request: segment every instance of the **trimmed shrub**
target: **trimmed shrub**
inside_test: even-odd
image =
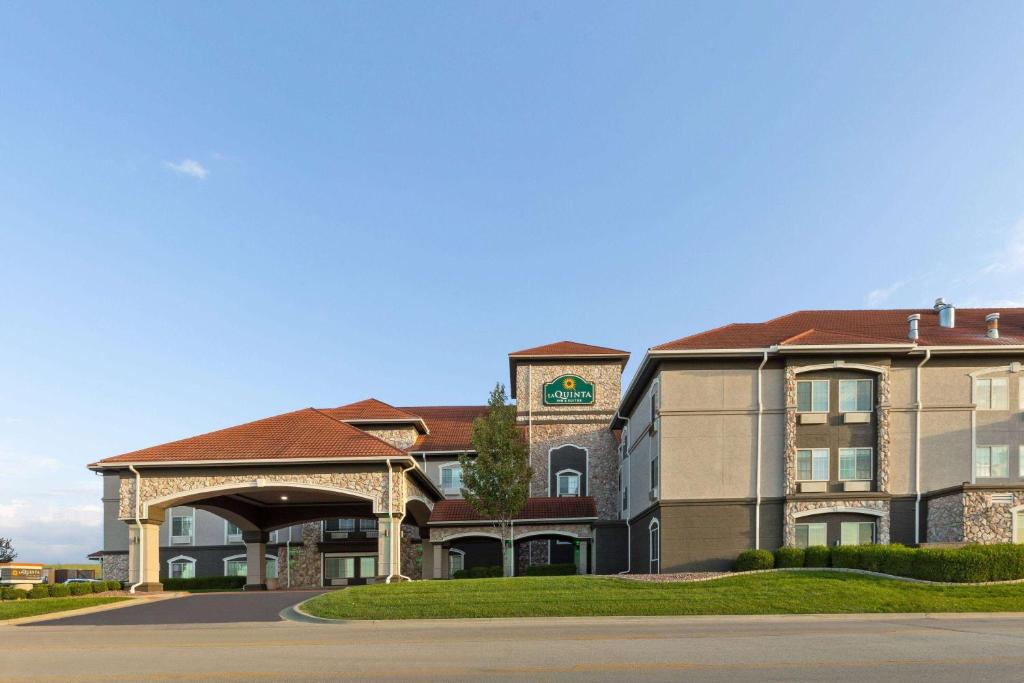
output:
[[[770,569],[774,567],[774,555],[770,552],[766,550],[747,550],[739,555],[736,562],[736,571],[749,571]]]
[[[42,584],[38,584],[28,591],[28,598],[33,599],[46,598],[50,597],[48,587]]]
[[[93,593],[101,593],[107,590],[106,582],[102,581],[97,581],[89,584],[91,588]]]
[[[114,580],[107,580],[106,582],[107,590],[115,591],[122,590],[122,585],[120,581]]]
[[[526,576],[552,576],[577,575],[577,568],[575,564],[571,563],[564,563],[558,564],[554,564],[531,566],[526,569]]]
[[[28,598],[28,591],[22,589],[7,587],[0,589],[0,599],[7,600],[16,600]]]
[[[213,589],[229,590],[243,588],[247,581],[247,577],[241,576],[209,576],[184,579],[162,579],[162,584],[165,590]]]
[[[461,569],[454,572],[451,578],[456,579],[465,579],[470,578],[469,571],[465,569]]]
[[[781,547],[774,552],[775,568],[786,568],[803,567],[805,559],[805,552],[803,548],[789,547]]]
[[[469,578],[490,578],[501,577],[503,574],[501,566],[477,566],[469,569]]]
[[[72,596],[78,596],[90,594],[92,593],[92,589],[90,583],[72,583],[67,585]]]
[[[831,549],[831,566],[838,568],[860,568],[859,564],[860,560],[860,546],[849,545],[845,546],[836,546]]]
[[[805,549],[804,554],[804,566],[809,567],[830,567],[831,555],[830,547],[818,545],[820,546],[811,546]]]
[[[68,586],[63,584],[51,584],[48,586],[49,596],[52,597],[67,597],[71,594]]]

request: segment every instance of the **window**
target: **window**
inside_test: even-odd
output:
[[[978,446],[976,450],[976,477],[981,478],[1005,478],[1009,477],[1008,456],[1008,447],[1001,445]]]
[[[355,578],[355,557],[326,557],[324,560],[324,579],[334,579]]]
[[[829,481],[829,461],[830,453],[829,449],[799,449],[797,453],[797,481]]]
[[[865,545],[874,543],[874,536],[875,524],[872,522],[841,522],[840,545]]]
[[[860,379],[856,380],[839,380],[839,409],[841,413],[852,412],[868,412],[872,410],[873,381],[869,379]]]
[[[338,526],[338,530],[347,532],[351,532],[355,531],[357,523],[355,519],[337,519]]]
[[[195,560],[189,557],[179,556],[168,561],[168,574],[169,578],[176,579],[195,578]]]
[[[247,560],[243,558],[241,559],[229,559],[225,560],[225,576],[247,576]]]
[[[557,482],[557,493],[558,497],[574,497],[580,495],[580,473],[573,470],[564,470],[556,474]]]
[[[376,557],[372,556],[359,557],[359,573],[361,577],[372,577],[377,575],[376,567]]]
[[[456,572],[464,569],[465,561],[465,552],[453,549],[449,551],[449,577],[453,577]]]
[[[359,529],[364,532],[372,532],[378,530],[378,521],[375,519],[359,519]]]
[[[872,448],[839,448],[839,477],[840,481],[855,480],[872,480]]]
[[[1006,378],[975,379],[975,402],[979,410],[1008,410],[1008,382]]]
[[[1014,516],[1013,541],[1015,543],[1021,543],[1024,538],[1024,509],[1015,511]]]
[[[278,567],[277,559],[268,557],[265,561],[265,577],[269,579],[271,578],[276,579],[278,576],[277,566]]]
[[[193,523],[194,519],[192,515],[173,515],[171,521],[171,544],[188,544],[192,542]]]
[[[441,475],[441,487],[445,492],[460,491],[462,487],[462,470],[460,465],[456,464],[452,464],[443,466],[440,471]]]
[[[657,494],[660,481],[660,458],[656,443],[652,443],[652,454],[650,464],[651,493]]]
[[[660,405],[659,396],[659,383],[655,382],[653,385],[650,397],[650,421],[653,429],[657,428],[656,422],[658,418]]]
[[[625,474],[620,466],[619,473],[619,486],[621,502],[621,511],[625,514],[629,510],[628,488],[628,484],[626,480]]]
[[[795,542],[797,547],[804,548],[812,546],[827,545],[827,523],[807,523],[805,524],[795,524],[795,531],[796,535]]]
[[[797,408],[798,412],[829,412],[829,380],[805,380],[797,382]]]
[[[230,522],[226,522],[226,543],[236,543],[243,542],[242,531],[238,526]]]
[[[660,522],[656,519],[652,519],[649,526],[650,570],[651,574],[660,573]]]

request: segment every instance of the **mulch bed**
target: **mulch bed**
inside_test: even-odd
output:
[[[620,576],[620,578],[631,580],[660,583],[673,582],[691,582],[711,579],[732,574],[732,572],[719,572],[708,571],[704,572],[688,572],[657,574],[625,574]]]

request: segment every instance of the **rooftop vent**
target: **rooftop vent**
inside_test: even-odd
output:
[[[946,303],[942,297],[935,300],[934,310],[938,313],[940,327],[951,328],[955,328],[955,307],[951,304]]]
[[[908,315],[907,320],[909,325],[908,334],[908,339],[915,341],[919,340],[919,322],[921,318],[920,314],[915,313]]]
[[[999,337],[999,328],[998,326],[1000,315],[997,311],[993,313],[988,314],[985,319],[987,326],[986,336],[989,338],[995,339]]]

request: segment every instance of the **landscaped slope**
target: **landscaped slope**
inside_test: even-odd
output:
[[[917,584],[824,570],[820,572],[759,574],[692,583],[649,583],[612,578],[554,577],[436,581],[354,587],[322,595],[301,606],[304,611],[319,617],[341,619],[388,619],[559,616],[759,614],[814,613],[913,612],[1024,611],[1024,585],[946,587]]]

